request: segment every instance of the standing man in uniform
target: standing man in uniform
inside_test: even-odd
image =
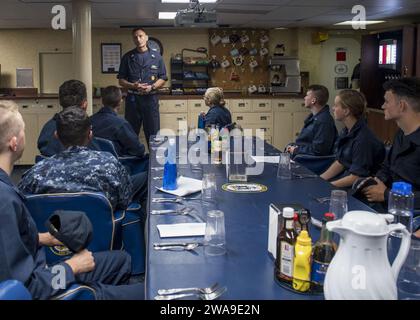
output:
[[[161,88],[167,80],[166,69],[161,55],[156,51],[149,49],[147,45],[148,37],[145,31],[141,28],[137,28],[132,31],[133,40],[136,46],[136,48],[126,53],[122,58],[118,75],[119,83],[124,88],[128,89],[128,93],[126,100],[125,117],[132,127],[138,136],[143,122],[145,136],[149,146],[149,139],[151,135],[155,135],[160,129],[160,124],[159,105],[157,93],[157,89]]]

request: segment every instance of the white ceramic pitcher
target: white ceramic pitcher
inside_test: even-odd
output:
[[[371,299],[378,299],[393,300],[398,298],[396,281],[401,268],[409,252],[411,237],[403,224],[387,224],[386,215],[383,215],[365,211],[351,211],[346,213],[342,219],[327,223],[327,229],[340,234],[340,245],[327,271],[324,286],[325,298],[330,300]],[[388,259],[387,242],[389,234],[394,231],[402,231],[402,242],[397,256],[391,266]]]

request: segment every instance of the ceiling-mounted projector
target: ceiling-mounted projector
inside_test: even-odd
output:
[[[189,9],[181,10],[178,11],[175,17],[175,26],[180,27],[204,27],[202,28],[211,27],[217,27],[217,20],[216,11],[214,10],[209,11],[201,6],[198,0],[191,0],[190,3]]]

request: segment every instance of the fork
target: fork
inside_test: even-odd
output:
[[[219,285],[216,281],[211,287],[198,288],[200,287],[175,288],[173,289],[159,289],[158,291],[158,295],[166,295],[171,294],[188,292],[192,291],[197,293],[208,294],[213,292],[219,289]]]
[[[197,215],[192,212],[193,211],[196,209],[189,207],[185,207],[181,209],[177,209],[157,210],[152,210],[150,213],[153,215],[169,214],[180,215],[188,215],[197,220],[198,221],[203,222],[203,219]]]
[[[154,246],[154,249],[157,250],[161,250],[180,251],[190,251],[195,249],[200,245],[197,243],[190,243],[184,246],[180,245],[166,246]]]
[[[201,300],[214,300],[221,296],[223,293],[227,291],[227,287],[222,287],[211,293],[197,293],[199,292],[182,294],[166,295],[159,295],[155,297],[155,300],[171,300],[180,299],[186,297],[194,297],[194,296],[200,299]]]

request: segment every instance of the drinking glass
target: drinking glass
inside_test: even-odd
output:
[[[343,190],[332,190],[331,192],[330,203],[329,212],[334,213],[335,217],[336,220],[341,219],[343,218],[344,214],[348,211],[347,196],[347,192]]]
[[[208,211],[209,211],[217,209],[216,206],[216,194],[217,188],[216,181],[216,177],[215,173],[203,173],[201,203],[204,216]]]
[[[236,181],[242,182],[246,182],[247,180],[247,176],[246,172],[247,166],[245,159],[245,153],[243,152],[231,151],[226,153],[229,157],[226,162],[227,167],[228,179],[229,182]]]
[[[399,299],[410,300],[420,300],[420,239],[413,235],[412,236],[409,253],[403,266],[401,269],[398,280],[398,289]]]
[[[204,243],[205,243],[204,251],[206,256],[214,256],[226,254],[225,224],[223,211],[217,210],[212,210],[207,212],[207,218]]]
[[[290,158],[290,154],[286,152],[280,153],[279,160],[277,175],[278,178],[286,180],[290,180],[292,177],[291,165]]]

